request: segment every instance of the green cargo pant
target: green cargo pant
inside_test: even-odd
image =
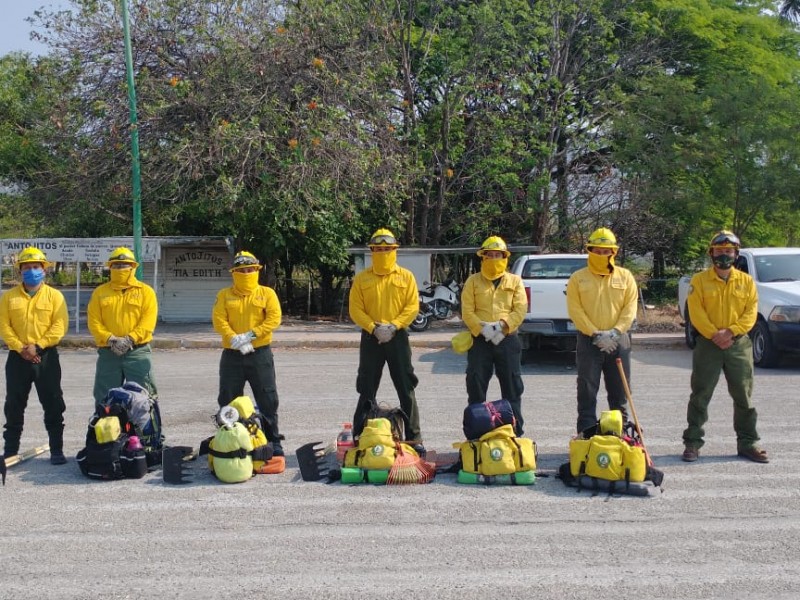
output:
[[[760,439],[756,430],[757,413],[751,402],[751,397],[753,386],[753,369],[752,346],[749,336],[743,335],[737,339],[731,347],[725,350],[721,349],[709,339],[699,336],[693,354],[693,368],[691,378],[691,394],[687,410],[688,427],[683,434],[684,445],[700,449],[704,443],[704,425],[708,419],[708,406],[719,379],[720,373],[724,373],[728,389],[734,403],[734,427],[737,437],[737,449],[751,448]]]
[[[137,383],[147,390],[152,398],[157,398],[157,388],[152,374],[151,349],[149,344],[142,344],[134,348],[122,356],[117,356],[108,348],[99,348],[96,369],[93,393],[96,402],[101,402],[106,396],[109,389],[119,387],[126,381]]]

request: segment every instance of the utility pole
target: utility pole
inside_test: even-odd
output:
[[[123,26],[125,59],[129,105],[129,115],[131,143],[132,198],[133,220],[134,254],[139,265],[135,276],[141,280],[142,276],[142,264],[141,255],[142,251],[141,182],[139,146],[138,123],[130,33],[128,4],[127,0],[120,0]]]

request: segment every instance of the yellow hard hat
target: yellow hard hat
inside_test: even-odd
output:
[[[117,263],[126,263],[131,264],[132,268],[135,268],[139,266],[134,254],[128,247],[119,247],[111,252],[107,261],[106,266],[111,267],[112,264]]]
[[[477,256],[483,257],[486,251],[502,251],[506,258],[512,254],[508,250],[506,242],[500,236],[490,236],[484,241],[481,247],[477,252]]]
[[[232,272],[242,268],[255,266],[260,270],[262,266],[257,258],[251,253],[247,251],[240,251],[235,255],[232,268],[229,270]]]
[[[367,245],[370,247],[377,246],[388,246],[396,248],[400,246],[395,236],[390,229],[380,228],[373,233]]]
[[[452,350],[458,354],[464,354],[473,346],[473,337],[469,331],[462,331],[454,336],[451,341]]]
[[[22,264],[29,263],[41,263],[44,269],[53,265],[47,259],[44,253],[36,247],[31,246],[22,250],[18,255],[15,264],[15,266],[18,270]]]
[[[610,229],[603,227],[597,229],[590,235],[586,244],[587,248],[591,247],[610,248],[614,250],[618,249],[617,241],[615,235]]]
[[[714,235],[709,245],[710,248],[719,247],[731,247],[740,248],[741,244],[740,239],[732,232],[728,230],[721,230]]]

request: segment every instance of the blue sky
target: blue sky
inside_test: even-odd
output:
[[[71,3],[67,0],[0,0],[0,56],[13,51],[22,51],[34,54],[44,54],[48,48],[29,39],[31,28],[30,24],[26,22],[25,18],[31,16],[35,10],[43,6],[57,8],[68,8]]]

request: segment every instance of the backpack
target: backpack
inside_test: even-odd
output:
[[[239,415],[238,422],[243,425],[250,435],[254,450],[268,445],[268,441],[264,432],[262,414],[256,410],[252,401],[248,396],[239,396],[232,401],[227,405],[236,409]],[[253,472],[258,473],[263,469],[266,464],[267,460],[257,459],[253,461]],[[271,452],[269,458],[272,458]]]
[[[536,446],[533,440],[526,438],[519,438],[515,436],[513,424],[506,424],[482,435],[479,439],[456,443],[452,446],[459,449],[462,466],[462,470],[468,473],[475,473],[488,476],[505,475],[528,471],[536,471]]]
[[[161,464],[161,459],[164,441],[160,411],[157,400],[151,398],[147,390],[135,382],[127,381],[120,387],[109,389],[105,398],[96,405],[96,414],[100,416],[108,416],[115,415],[120,417],[122,429],[130,435],[137,435],[144,447],[148,468]],[[128,422],[132,428],[125,429]]]
[[[515,420],[509,400],[502,399],[491,402],[469,404],[465,407],[463,417],[463,431],[467,440],[477,440],[483,435],[503,425],[515,425]]]
[[[565,463],[560,470],[560,476],[567,485],[575,487],[591,487],[598,491],[601,482],[611,482],[602,486],[610,494],[616,492],[640,494],[641,490],[630,485],[650,480],[656,486],[660,486],[663,480],[663,472],[655,468],[650,462],[633,424],[629,423],[623,424],[621,410],[611,410],[601,412],[601,417],[597,425],[586,430],[581,437],[569,441],[569,463]],[[618,482],[623,482],[624,486],[614,486]]]
[[[135,449],[128,444],[130,436],[122,431],[119,416],[103,416],[93,415],[89,422],[86,438],[86,446],[77,453],[76,460],[81,472],[89,478],[103,480],[112,480],[126,478],[142,478],[147,472],[148,468],[145,451],[141,446]]]
[[[397,454],[397,444],[401,445],[404,453],[418,456],[417,452],[409,445],[398,441],[394,433],[390,422],[387,418],[368,419],[368,421],[359,438],[357,446],[347,451],[344,461],[344,467],[349,468],[355,467],[365,469],[390,469],[394,464]]]
[[[395,407],[391,408],[385,404],[379,403],[373,399],[371,402],[371,407],[367,414],[367,421],[374,419],[385,419],[389,421],[393,435],[398,440],[403,440],[405,437],[405,424],[407,421],[407,417],[404,411],[399,407]]]
[[[250,398],[246,396],[241,396],[219,410],[215,418],[218,428],[215,435],[202,441],[200,446],[199,455],[208,454],[209,469],[224,483],[236,483],[248,480],[256,473],[277,473],[285,471],[285,460],[281,457],[272,457],[273,448],[267,441],[261,425],[260,415],[255,409]]]

